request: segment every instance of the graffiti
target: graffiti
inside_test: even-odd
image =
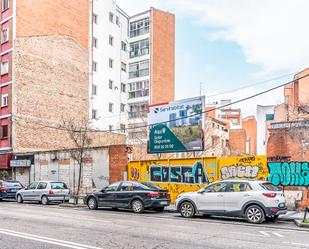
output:
[[[179,183],[200,184],[209,183],[209,180],[206,172],[201,161],[197,161],[193,166],[188,165],[184,166],[168,166],[154,165],[150,166],[150,181],[157,182],[166,182]]]
[[[131,168],[131,178],[129,179],[134,180],[138,180],[139,176],[139,170],[136,168]]]
[[[291,156],[272,156],[274,157],[269,157],[267,158],[268,162],[272,162],[285,161],[290,161]]]
[[[291,186],[309,186],[309,169],[308,162],[269,162],[268,164],[269,172],[268,181],[272,182],[274,185]]]
[[[241,157],[239,160],[240,163],[251,163],[255,161],[256,160],[255,156],[252,156],[248,157]]]
[[[221,176],[223,180],[231,178],[257,178],[259,171],[259,167],[257,166],[246,166],[241,165],[237,166],[232,166],[222,167],[221,170]]]

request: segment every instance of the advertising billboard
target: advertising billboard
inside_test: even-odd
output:
[[[204,149],[203,137],[204,115],[205,97],[203,96],[187,99],[156,105],[149,106],[148,119],[149,128],[148,137],[148,153],[160,153],[175,152],[196,151],[200,151]]]

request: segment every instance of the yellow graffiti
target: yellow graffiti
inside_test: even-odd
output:
[[[241,157],[219,158],[212,157],[192,158],[170,159],[149,160],[141,161],[131,161],[128,165],[128,179],[141,182],[151,182],[159,186],[163,189],[168,190],[171,197],[171,202],[174,203],[178,195],[184,192],[197,191],[209,183],[222,179],[266,179],[268,173],[266,156],[250,156],[248,157]]]

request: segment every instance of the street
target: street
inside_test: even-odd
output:
[[[291,222],[265,223],[261,225],[252,225],[242,220],[211,218],[200,217],[188,220],[182,218],[176,213],[167,212],[161,213],[148,212],[138,215],[128,211],[112,211],[107,209],[92,211],[85,208],[63,208],[56,205],[43,206],[36,204],[18,204],[14,202],[0,202],[0,217],[1,221],[0,232],[0,249],[35,248],[258,248],[309,248],[309,230],[300,230]]]

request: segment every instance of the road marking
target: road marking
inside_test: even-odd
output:
[[[67,241],[55,239],[47,237],[40,236],[24,233],[19,232],[11,230],[5,229],[0,229],[0,234],[3,234],[16,237],[37,241],[45,243],[52,244],[75,249],[101,249],[103,248],[96,247],[78,243]]]
[[[263,231],[259,231],[260,233],[266,236],[270,236],[271,235]]]
[[[270,231],[266,232],[264,231],[260,231],[258,232],[264,235],[270,237],[268,236],[274,235],[281,238],[284,237],[282,234],[275,232],[268,232]]]
[[[276,232],[271,233],[279,237],[284,237],[284,236]]]

